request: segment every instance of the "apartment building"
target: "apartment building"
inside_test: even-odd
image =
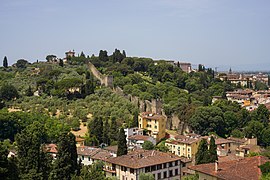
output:
[[[167,180],[181,180],[181,158],[175,155],[162,152],[153,150],[136,150],[125,155],[113,158],[110,158],[105,161],[104,171],[106,172],[106,176],[116,176],[120,178],[120,180],[139,180],[139,175],[142,173],[149,173],[153,174],[156,180],[160,179]]]
[[[176,138],[166,140],[165,144],[169,149],[169,151],[176,155],[183,157],[185,157],[189,159],[194,158],[196,153],[197,153],[199,144],[201,139],[199,135],[195,134],[189,134],[187,135],[179,135],[174,137]]]
[[[165,137],[166,121],[166,117],[162,115],[149,112],[144,112],[140,114],[138,119],[139,123],[139,128],[147,130],[147,135],[152,137],[156,139],[156,142],[158,142],[163,138]]]

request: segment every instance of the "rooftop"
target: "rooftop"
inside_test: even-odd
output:
[[[218,179],[231,180],[237,179],[238,180],[256,180],[260,179],[261,173],[261,172],[258,166],[259,166],[269,161],[269,159],[265,157],[261,156],[257,156],[253,157],[247,158],[242,159],[229,161],[219,162],[218,165],[218,169],[216,172],[215,167],[215,163],[203,164],[198,165],[189,167],[188,168],[195,171],[210,175],[211,176],[217,177]]]
[[[140,140],[147,141],[150,139],[148,138],[152,138],[150,136],[140,135],[132,135],[134,136],[129,136],[128,139],[133,140]]]
[[[141,114],[143,118],[149,119],[160,120],[165,119],[165,116],[158,114],[157,114],[150,112],[144,112]]]
[[[167,153],[162,152],[154,150],[138,150],[131,152],[126,155],[120,156],[113,158],[107,159],[107,162],[135,169],[137,169],[154,165],[181,160],[181,158],[173,154]]]
[[[116,145],[112,146],[104,147],[104,149],[111,152],[115,152],[116,154],[118,147],[119,146]]]

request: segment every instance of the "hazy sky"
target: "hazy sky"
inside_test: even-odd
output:
[[[100,49],[106,49],[110,55],[115,48],[126,50],[128,56],[150,57],[156,59],[166,59],[190,62],[195,65],[201,63],[209,67],[218,67],[219,69],[231,67],[237,70],[258,68],[256,69],[270,70],[270,0],[264,0],[0,0],[0,59],[7,55],[10,65],[22,57],[32,62],[38,60],[44,60],[47,54],[54,54],[62,58],[66,50],[74,50],[79,54],[82,50],[86,54],[98,54]]]

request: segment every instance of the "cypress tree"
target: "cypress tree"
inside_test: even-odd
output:
[[[126,53],[124,49],[122,53],[124,58],[126,58]]]
[[[125,133],[123,128],[120,128],[118,142],[117,156],[126,155],[128,151],[127,150],[127,145]]]
[[[44,126],[42,125],[38,122],[34,122],[34,123],[26,127],[21,133],[16,136],[16,140],[18,149],[18,165],[20,172],[20,178],[23,179],[45,179],[47,178],[43,176],[48,173],[47,172],[47,168],[46,167],[46,172],[43,171],[45,171],[44,166],[49,167],[50,162],[49,162],[47,158],[44,158],[41,146],[41,144],[45,142],[45,137]]]
[[[106,118],[105,123],[103,127],[103,143],[107,143],[105,144],[110,145],[109,132],[109,127],[108,118]]]
[[[59,66],[63,67],[64,65],[63,60],[61,58],[59,61]]]
[[[76,145],[75,136],[71,133],[62,133],[59,138],[58,149],[58,153],[56,159],[54,163],[54,169],[52,170],[50,178],[53,179],[63,179],[67,180],[71,179],[71,176],[77,174],[79,170],[79,167],[77,161],[77,157],[78,157],[76,149]]]
[[[211,136],[209,150],[209,157],[210,155],[209,163],[212,162],[216,162],[214,161],[218,160],[217,151],[217,147],[215,143],[215,140],[213,136]]]
[[[3,67],[7,68],[8,66],[8,61],[6,55],[3,60]]]
[[[118,137],[118,129],[116,119],[115,117],[111,117],[110,131],[109,135],[110,133],[109,137],[110,135],[110,141],[112,142],[115,141],[113,142],[117,141]]]
[[[7,160],[8,151],[7,147],[1,142],[0,143],[0,179],[7,179],[8,175],[8,158]]]
[[[209,161],[209,157],[210,159],[209,155],[208,146],[206,139],[202,139],[199,145],[198,150],[195,156],[195,160],[196,162],[194,163],[198,164],[202,164],[210,162]]]
[[[130,126],[131,127],[138,127],[138,112],[136,109],[133,114],[133,120]]]

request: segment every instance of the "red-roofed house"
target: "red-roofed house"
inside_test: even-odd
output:
[[[202,164],[194,166],[188,167],[190,169],[196,172],[199,176],[199,180],[259,180],[262,174],[260,168],[257,166],[259,166],[269,161],[270,161],[267,157],[259,156],[254,156],[256,157],[252,157],[236,160],[231,161],[227,161],[216,163]]]

